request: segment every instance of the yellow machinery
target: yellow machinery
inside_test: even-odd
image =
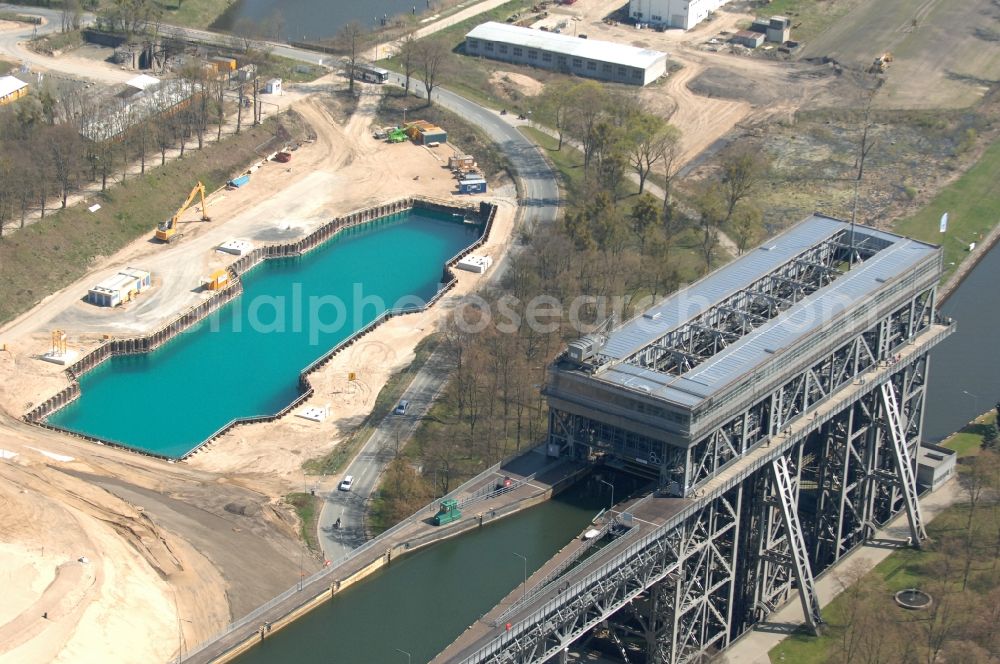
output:
[[[180,216],[189,208],[196,196],[200,194],[202,215],[201,216],[201,221],[209,221],[210,219],[207,214],[207,209],[205,195],[205,187],[200,181],[192,190],[184,203],[170,219],[164,221],[159,224],[155,233],[155,239],[165,242],[171,242],[180,237],[176,232]]]

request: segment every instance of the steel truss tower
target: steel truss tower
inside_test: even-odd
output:
[[[938,248],[868,228],[858,228],[853,244],[845,240],[849,224],[815,215],[774,240],[602,336],[574,341],[552,369],[546,391],[550,409],[549,447],[597,464],[606,464],[649,477],[658,489],[629,507],[631,529],[582,563],[537,589],[511,610],[508,630],[486,635],[454,661],[526,663],[563,660],[568,646],[585,635],[601,635],[616,644],[624,661],[676,664],[706,661],[797,593],[807,625],[817,631],[823,623],[813,579],[902,510],[906,511],[915,547],[925,537],[915,479],[930,349],[955,329],[933,311],[942,257]]]

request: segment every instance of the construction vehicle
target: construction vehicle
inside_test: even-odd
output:
[[[205,188],[202,182],[199,181],[195,187],[193,187],[189,195],[185,201],[171,218],[160,223],[155,233],[155,238],[160,241],[170,243],[182,236],[177,233],[177,228],[180,217],[190,206],[195,199],[196,195],[200,195],[201,203],[201,221],[210,221],[210,217],[207,214],[207,209],[205,195]]]
[[[869,73],[883,73],[887,70],[889,65],[893,60],[893,56],[891,52],[886,52],[879,55],[874,59],[873,63],[869,69]]]

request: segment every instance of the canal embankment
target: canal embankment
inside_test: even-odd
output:
[[[227,627],[220,635],[190,652],[183,662],[228,662],[354,585],[389,566],[393,561],[429,546],[487,526],[544,502],[573,485],[589,469],[583,464],[562,459],[552,459],[537,451],[531,451],[504,464],[497,464],[471,479],[440,500],[436,500],[407,519],[352,552],[340,561],[332,561],[323,569]],[[441,500],[455,499],[463,513],[461,519],[437,527],[432,520]]]

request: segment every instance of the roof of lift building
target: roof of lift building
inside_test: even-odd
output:
[[[872,238],[889,245],[834,280],[683,374],[676,375],[621,362],[712,307],[815,246],[850,228],[850,223],[815,214],[785,232],[651,307],[641,314],[611,330],[600,353],[606,361],[596,376],[601,380],[633,389],[691,408],[759,366],[771,357],[815,331],[833,314],[840,315],[856,307],[896,277],[939,252],[936,246],[864,226],[856,226],[856,236]]]

